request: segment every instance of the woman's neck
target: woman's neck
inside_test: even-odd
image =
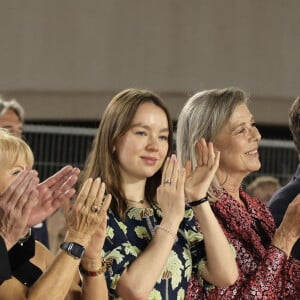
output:
[[[240,200],[239,191],[239,187],[228,184],[227,185],[226,183],[222,185],[223,187],[234,199],[239,200]]]
[[[144,200],[145,202],[145,190],[146,180],[142,180],[144,181],[139,181],[127,183],[126,182],[122,184],[123,190],[126,198],[132,202],[140,202],[141,204],[141,200]]]
[[[218,174],[218,179],[220,184],[235,200],[240,201],[241,201],[239,193],[240,188],[243,178],[242,178],[235,176],[226,175],[226,176]]]

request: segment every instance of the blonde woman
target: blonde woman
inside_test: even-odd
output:
[[[106,219],[106,211],[110,202],[110,195],[104,196],[106,185],[98,178],[94,180],[88,178],[84,183],[74,204],[66,203],[66,221],[68,230],[65,240],[55,258],[52,253],[41,244],[33,239],[29,234],[17,242],[8,252],[10,264],[12,269],[12,278],[4,282],[0,287],[0,300],[23,299],[92,299],[107,299],[107,290],[104,277],[102,260],[99,254],[105,237]],[[33,155],[28,145],[19,138],[0,130],[0,194],[5,191],[17,175],[31,168],[33,164]],[[23,184],[31,184],[31,196],[37,195],[37,181],[34,177],[30,182]],[[79,285],[80,278],[78,268],[80,263],[83,277],[82,289]],[[98,248],[93,250],[89,245],[96,239]],[[24,219],[24,224],[28,224],[28,213],[19,216]],[[23,247],[26,242],[28,247]],[[24,229],[30,231],[28,227]]]

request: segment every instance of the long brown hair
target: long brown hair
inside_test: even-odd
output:
[[[117,94],[108,105],[104,112],[91,150],[89,154],[83,171],[81,177],[81,183],[89,177],[93,178],[100,177],[106,184],[106,192],[112,194],[113,198],[111,204],[112,211],[124,219],[127,206],[123,189],[121,183],[121,177],[119,169],[119,162],[114,148],[119,139],[126,133],[129,128],[139,106],[144,103],[150,102],[161,108],[165,113],[167,117],[169,129],[168,144],[169,144],[168,157],[172,149],[173,133],[172,120],[168,111],[162,99],[157,95],[151,91],[135,89],[126,89]],[[145,193],[147,201],[151,204],[155,201],[156,190],[160,183],[161,179],[161,168],[152,177],[148,178],[146,182]]]

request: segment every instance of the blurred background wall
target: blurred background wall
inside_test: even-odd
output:
[[[203,89],[231,86],[238,86],[249,92],[252,98],[252,110],[259,125],[287,126],[288,108],[299,93],[300,64],[299,60],[300,38],[300,1],[296,0],[185,0],[155,0],[151,1],[135,0],[59,0],[1,0],[0,18],[1,22],[0,31],[1,42],[0,53],[0,92],[9,97],[15,97],[25,108],[27,121],[38,121],[55,120],[80,122],[98,120],[105,106],[113,95],[120,90],[129,87],[147,88],[156,91],[164,97],[175,120],[183,104],[193,92]]]
[[[287,126],[288,110],[295,97],[300,94],[300,64],[299,60],[300,46],[300,0],[81,0],[0,0],[0,92],[6,99],[15,98],[24,106],[26,114],[25,138],[32,148],[35,155],[35,166],[42,181],[67,163],[82,168],[95,133],[95,128],[73,128],[74,125],[95,127],[106,105],[114,94],[125,88],[131,87],[144,88],[156,91],[166,100],[175,122],[179,112],[188,97],[198,90],[231,86],[238,86],[250,93],[252,99],[251,108],[264,139],[260,145],[262,169],[247,179],[245,183],[260,175],[272,175],[279,179],[282,184],[287,183],[299,162]],[[51,249],[57,249],[57,226],[65,224],[55,216],[48,223]]]

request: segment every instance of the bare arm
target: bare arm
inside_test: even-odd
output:
[[[83,279],[82,297],[80,298],[83,300],[108,300],[108,291],[104,274],[105,268],[101,254],[104,243],[106,237],[107,217],[107,210],[109,207],[111,199],[111,196],[109,195],[103,205],[101,212],[103,216],[102,221],[95,233],[94,233],[83,257],[81,263],[81,272]]]
[[[73,206],[69,206],[66,212],[66,219],[68,228],[68,232],[65,241],[70,242],[77,243],[85,247],[89,244],[91,237],[103,220],[103,214],[101,214],[101,210],[98,212],[93,212],[90,208],[94,205],[101,208],[105,187],[98,178],[93,181],[89,179],[85,182],[77,198],[76,202]],[[41,299],[45,300],[56,299],[64,299],[66,296],[69,290],[79,266],[80,260],[73,257],[64,251],[60,250],[49,268],[29,290],[28,295],[28,299]],[[104,200],[108,202],[108,195]]]
[[[157,191],[157,200],[163,213],[163,218],[160,225],[157,229],[154,236],[148,246],[133,262],[122,274],[117,285],[117,294],[124,299],[147,299],[162,271],[166,263],[176,238],[179,225],[184,215],[185,204],[184,201],[184,186],[185,174],[184,170],[178,175],[177,159],[174,155],[166,162],[162,178],[162,183]],[[166,179],[171,179],[171,184],[164,183]]]
[[[104,273],[103,273],[96,276],[87,276],[83,275],[83,290],[82,299],[89,299],[93,300],[97,299],[102,300],[108,300],[108,291],[105,278]]]
[[[133,262],[122,274],[117,286],[117,294],[124,299],[147,299],[162,271],[167,261],[169,255],[174,243],[174,237],[162,230],[157,230],[155,235],[148,246]],[[174,222],[174,224],[162,221],[161,224],[173,232],[177,232],[179,225]]]
[[[209,282],[217,286],[225,286],[232,285],[236,280],[238,276],[238,271],[233,252],[224,233],[219,224],[208,202],[206,202],[192,207],[197,220],[199,223],[204,237],[207,260],[207,262],[202,273],[202,277]],[[187,176],[185,189],[187,197],[190,203],[206,196],[210,184],[219,166],[220,152],[215,153],[212,143],[206,144],[205,140],[201,139],[197,144],[198,158],[197,166],[193,172],[191,170],[191,165],[189,161],[186,166],[187,172]]]
[[[47,300],[54,299],[64,299],[68,293],[78,268],[80,260],[74,258],[67,254],[65,251],[59,250],[54,259],[52,263],[44,274],[34,284],[28,291],[27,299],[43,299]]]

